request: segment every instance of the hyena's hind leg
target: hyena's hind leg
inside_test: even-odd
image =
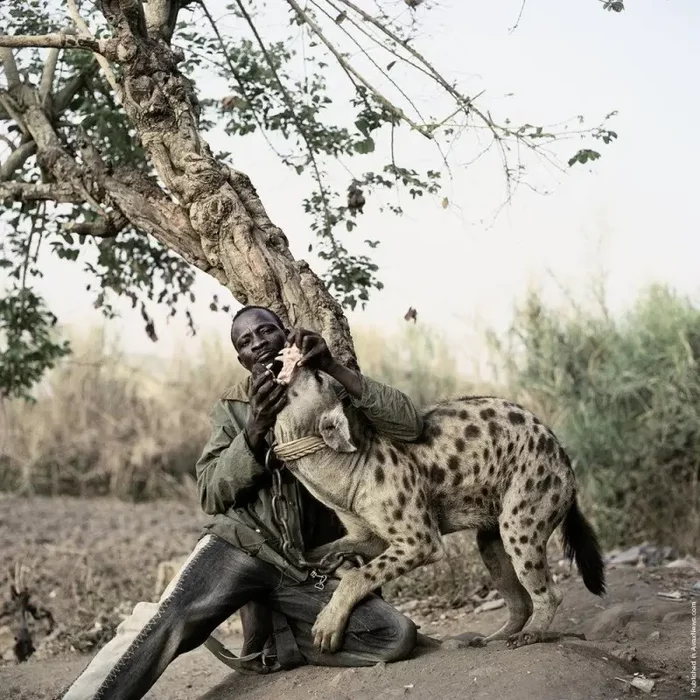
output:
[[[522,630],[532,613],[533,609],[531,598],[527,591],[519,581],[510,558],[505,550],[498,527],[478,530],[476,538],[478,548],[485,565],[492,578],[494,586],[498,591],[505,601],[509,614],[509,618],[500,629],[486,637],[483,641],[503,640]]]

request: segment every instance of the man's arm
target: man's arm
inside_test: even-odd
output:
[[[325,372],[338,381],[349,394],[352,404],[363,412],[379,432],[391,439],[406,442],[414,441],[420,437],[423,426],[423,421],[410,397],[396,389],[371,379],[339,363],[332,355],[324,339],[319,334],[302,329],[296,329],[289,334],[288,343],[297,345],[303,354],[299,364],[315,367]]]
[[[423,421],[415,405],[409,396],[397,389],[374,380],[362,374],[337,363],[337,367],[332,365],[327,373],[338,381],[348,392],[352,404],[363,412],[375,427],[379,433],[391,439],[406,442],[415,441],[421,436]]]
[[[201,506],[205,513],[210,514],[222,513],[235,504],[265,471],[263,464],[257,459],[250,446],[243,431],[234,425],[223,401],[219,401],[210,414],[211,426],[211,435],[196,466],[197,481]]]

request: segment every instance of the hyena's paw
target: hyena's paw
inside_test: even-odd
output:
[[[321,610],[312,629],[312,633],[314,638],[314,644],[320,651],[333,653],[337,651],[341,646],[346,622],[344,618],[336,613],[329,604]]]

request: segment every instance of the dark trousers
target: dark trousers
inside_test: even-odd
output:
[[[201,539],[188,559],[166,589],[158,603],[138,603],[129,618],[121,623],[114,638],[100,651],[66,693],[63,700],[137,700],[142,698],[176,657],[203,644],[217,627],[249,601],[259,601],[272,609],[276,620],[284,622],[283,629],[275,625],[278,657],[283,668],[302,663],[329,666],[365,666],[404,659],[412,652],[416,641],[416,627],[411,621],[377,596],[370,596],[356,606],[347,625],[342,649],[334,654],[322,653],[314,648],[311,630],[317,616],[329,599],[338,581],[330,578],[322,590],[316,589],[314,580],[299,584],[279,572],[276,568],[248,555],[214,535],[207,535]],[[288,654],[291,640],[293,658],[285,660],[280,655],[281,631],[287,638],[284,644]]]

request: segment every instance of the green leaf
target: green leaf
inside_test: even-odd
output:
[[[355,149],[357,153],[363,154],[372,153],[375,149],[375,141],[370,137],[368,137],[362,141],[357,142],[355,145]]]
[[[600,158],[600,153],[596,151],[589,149],[581,149],[573,156],[569,159],[568,164],[570,167],[577,163],[584,164],[589,161],[594,161]]]

